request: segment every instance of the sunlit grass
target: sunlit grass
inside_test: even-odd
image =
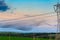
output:
[[[22,37],[10,36],[0,36],[0,40],[33,40],[33,38],[26,37]],[[35,38],[35,40],[50,40],[47,38]],[[52,38],[51,40],[53,40]]]

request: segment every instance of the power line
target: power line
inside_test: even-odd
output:
[[[57,33],[60,33],[60,5],[59,0],[57,0],[57,4],[55,6],[54,4],[54,9],[57,14],[57,31],[55,40],[60,40],[60,34]]]
[[[55,12],[51,12],[49,13],[45,13],[37,15],[31,16],[27,15],[26,14],[24,18],[20,18],[12,19],[3,20],[0,22],[4,21],[3,22],[11,21],[15,21],[19,19],[31,18],[33,17],[33,18],[38,16],[47,15],[48,14],[50,16],[46,16],[46,17],[55,16],[54,13]],[[50,15],[50,14],[51,14],[52,15]],[[26,18],[26,16],[27,16],[27,17]]]

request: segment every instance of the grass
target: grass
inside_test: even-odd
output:
[[[33,40],[33,38],[22,37],[18,37],[12,36],[11,37],[5,36],[0,36],[0,40]],[[37,38],[34,40],[50,40],[47,38]]]

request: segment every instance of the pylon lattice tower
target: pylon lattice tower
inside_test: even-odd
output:
[[[57,31],[56,35],[55,40],[60,40],[60,5],[59,0],[58,1],[56,5],[54,5],[54,9],[57,14]]]

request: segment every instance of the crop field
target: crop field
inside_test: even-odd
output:
[[[1,32],[0,35],[0,40],[54,40],[55,38],[55,33],[50,33],[52,34],[48,33],[34,33],[36,34],[30,33],[17,33],[13,32],[15,33],[11,32]]]
[[[0,40],[50,40],[47,38],[33,38],[25,37],[21,37],[9,36],[11,37],[7,36],[0,36]],[[52,38],[51,40],[53,40]]]

